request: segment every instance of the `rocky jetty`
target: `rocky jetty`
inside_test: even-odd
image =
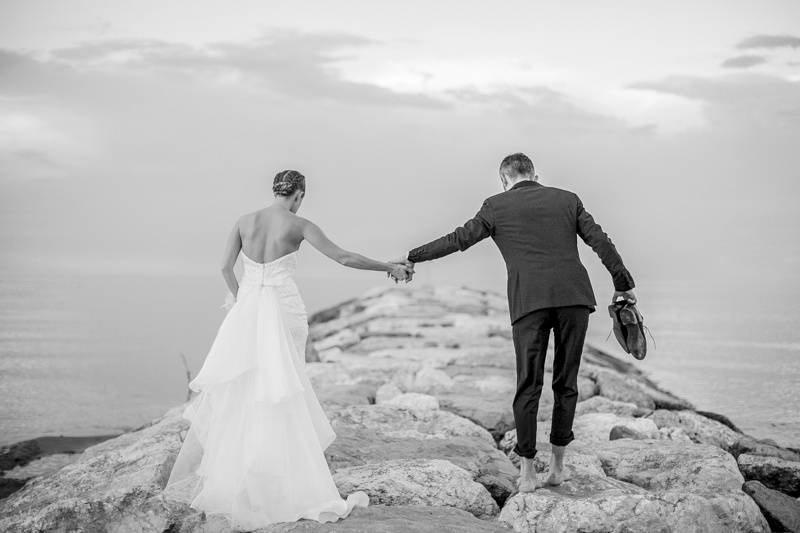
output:
[[[580,370],[580,394],[575,423],[576,441],[569,447],[566,461],[570,478],[561,486],[523,494],[516,491],[518,457],[511,451],[516,441],[511,405],[515,387],[515,362],[505,296],[463,288],[392,287],[375,291],[312,316],[307,370],[338,437],[325,453],[336,482],[343,495],[359,489],[369,493],[371,504],[340,523],[322,525],[308,521],[270,526],[261,532],[600,532],[752,532],[797,529],[800,454],[742,433],[723,416],[696,411],[690,403],[660,388],[628,360],[619,359],[587,345]],[[162,491],[186,430],[179,405],[145,427],[90,447],[74,462],[50,474],[30,479],[23,488],[0,502],[0,532],[229,532],[225,521],[163,498]],[[544,472],[548,459],[547,435],[553,400],[547,377],[539,415],[542,422],[537,468]]]

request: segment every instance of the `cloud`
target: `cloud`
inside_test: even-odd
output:
[[[800,117],[800,83],[773,76],[754,74],[736,74],[719,77],[674,76],[654,81],[646,81],[633,84],[629,88],[670,94],[706,103],[711,118],[715,120],[738,119],[761,121],[768,125],[773,125],[779,122],[797,124]]]
[[[787,47],[794,48],[800,48],[800,37],[788,35],[775,35],[759,34],[746,39],[737,44],[737,49],[751,49],[766,48],[766,49]]]
[[[306,33],[284,30],[275,30],[257,39],[244,42],[219,42],[201,47],[150,39],[111,39],[89,42],[52,51],[53,60],[69,63],[77,67],[154,69],[199,76],[226,83],[242,83],[296,97],[325,99],[351,103],[375,105],[395,105],[428,108],[446,108],[448,103],[423,94],[401,93],[376,85],[344,79],[336,69],[337,63],[349,58],[345,51],[378,44],[363,37],[341,33]]]
[[[488,92],[470,88],[447,91],[449,96],[464,103],[475,105],[486,105],[492,110],[502,109],[512,118],[521,123],[551,130],[569,131],[574,133],[601,132],[630,130],[622,120],[585,109],[573,101],[569,96],[545,86],[523,86]]]
[[[767,59],[763,56],[751,55],[742,55],[726,59],[721,65],[723,68],[749,68],[757,65],[766,63]]]

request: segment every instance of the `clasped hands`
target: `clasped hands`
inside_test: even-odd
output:
[[[394,267],[391,271],[387,272],[387,277],[393,279],[397,283],[401,281],[408,282],[412,281],[414,273],[414,263],[404,258],[389,261]]]

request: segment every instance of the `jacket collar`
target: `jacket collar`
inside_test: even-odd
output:
[[[528,180],[524,180],[517,183],[512,187],[508,190],[512,190],[525,187],[536,186],[541,186],[541,184],[537,181]]]

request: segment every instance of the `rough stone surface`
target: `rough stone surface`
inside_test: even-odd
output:
[[[419,393],[402,393],[385,402],[388,405],[403,407],[413,410],[435,410],[439,409],[439,400],[435,397],[430,395]]]
[[[617,401],[611,400],[603,396],[595,396],[586,400],[578,402],[576,406],[576,416],[579,416],[590,413],[611,413],[619,416],[630,417],[639,416],[648,412],[641,409],[634,403]]]
[[[623,427],[645,438],[658,439],[659,433],[656,424],[651,420],[644,418],[623,417],[612,413],[589,413],[575,418],[573,425],[573,431],[578,442],[601,442],[610,440],[611,430],[615,427]],[[549,431],[544,433],[549,434]]]
[[[579,397],[574,428],[577,439],[569,446],[565,462],[568,479],[560,488],[540,488],[532,494],[517,494],[516,435],[511,407],[516,385],[515,359],[504,295],[462,288],[409,287],[389,286],[311,316],[308,374],[338,436],[325,454],[342,494],[364,489],[371,497],[371,505],[332,525],[308,521],[271,525],[260,532],[467,532],[498,531],[578,531],[588,533],[768,531],[767,522],[753,499],[742,491],[742,471],[790,492],[794,490],[786,463],[800,460],[797,452],[741,433],[723,415],[696,413],[689,403],[657,387],[630,357],[618,358],[586,344],[578,380]],[[164,499],[161,491],[184,433],[179,407],[150,425],[88,449],[72,463],[34,479],[0,503],[0,531],[171,532],[229,533],[225,521]],[[540,432],[534,466],[543,481],[551,454],[547,438],[553,406],[552,369],[548,366],[538,414]],[[762,507],[786,524],[787,501],[764,491],[758,493]]]
[[[739,468],[745,479],[759,481],[769,488],[780,491],[790,496],[796,497],[800,496],[800,462],[788,461],[779,458],[740,454],[737,460]]]
[[[539,489],[533,493],[517,494],[507,501],[500,514],[500,520],[519,531],[575,531],[598,532],[658,531],[737,532],[768,531],[768,526],[753,501],[740,490],[742,479],[731,456],[718,448],[706,445],[682,445],[665,441],[636,441],[625,439],[600,444],[578,445],[567,454],[566,465],[571,478],[560,487]],[[537,471],[545,472],[549,458],[543,448],[536,458]],[[576,455],[571,463],[570,454]]]
[[[733,451],[741,435],[720,422],[707,418],[692,411],[671,411],[658,409],[650,417],[660,429],[666,427],[683,429],[686,434],[695,442],[715,445],[727,451]]]
[[[519,473],[506,455],[485,439],[472,437],[431,438],[389,437],[355,427],[350,427],[345,430],[340,425],[338,437],[326,451],[326,457],[333,471],[345,467],[356,466],[396,459],[442,459],[447,460],[469,472],[475,481],[483,485],[498,503],[502,504],[515,489],[515,481]]]
[[[800,533],[800,502],[780,492],[766,487],[758,481],[749,481],[744,484],[743,489],[756,503],[763,513],[773,531],[785,531],[793,533]]]
[[[497,514],[498,506],[484,486],[474,481],[468,472],[448,461],[433,459],[426,460],[391,460],[354,467],[343,468],[336,471],[333,478],[341,492],[350,493],[361,490],[368,494],[371,502],[390,505],[440,505],[462,509],[478,517],[488,517]]]
[[[462,436],[482,438],[493,444],[494,440],[485,429],[464,418],[443,410],[431,410],[415,411],[401,407],[384,404],[383,405],[353,406],[329,412],[330,421],[335,431],[346,431],[347,427],[355,426],[371,430],[377,434],[398,437],[421,438],[445,438]]]

